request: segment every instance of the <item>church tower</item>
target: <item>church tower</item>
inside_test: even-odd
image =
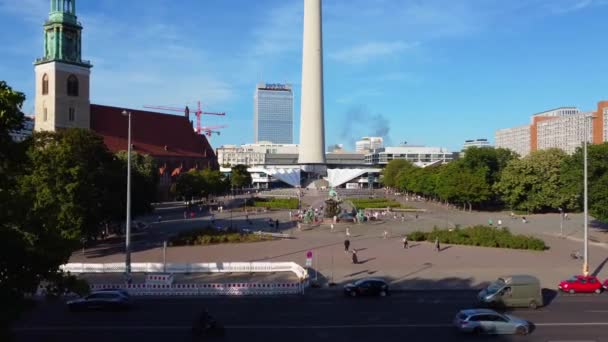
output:
[[[81,39],[82,25],[77,21],[76,10],[76,0],[51,0],[51,7],[49,17],[44,26],[44,57],[36,59],[35,66],[36,83],[35,102],[35,131],[55,131],[68,128],[90,128],[90,70],[92,66],[89,61],[81,60]]]

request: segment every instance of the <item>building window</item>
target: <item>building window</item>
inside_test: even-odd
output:
[[[47,95],[49,90],[49,88],[48,75],[46,74],[45,73],[42,79],[42,95]]]
[[[69,109],[69,116],[68,118],[70,122],[76,121],[75,120],[75,108],[71,107]]]
[[[48,112],[46,107],[44,108],[43,109],[43,121],[46,122],[48,117]]]
[[[71,75],[68,77],[67,84],[67,92],[68,96],[79,96],[78,81],[78,80],[75,75]]]

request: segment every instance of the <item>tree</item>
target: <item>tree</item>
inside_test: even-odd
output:
[[[192,170],[188,172],[181,174],[178,178],[175,184],[175,191],[178,196],[182,197],[186,200],[189,200],[196,196],[201,196],[205,187],[205,182],[204,178],[198,170]]]
[[[241,188],[250,185],[252,182],[251,174],[249,172],[246,165],[239,164],[231,168],[231,177],[230,175],[231,186],[237,188]]]
[[[65,238],[69,240],[78,240],[98,235],[102,223],[109,218],[118,216],[114,203],[122,198],[116,198],[117,194],[114,190],[117,185],[116,178],[125,176],[118,174],[119,167],[113,155],[104,144],[103,138],[90,130],[80,129],[68,129],[57,133],[47,132],[35,133],[28,153],[29,166],[27,174],[22,177],[20,184],[21,190],[31,204],[30,215],[42,220],[44,227],[52,227],[63,232]]]
[[[132,215],[135,216],[147,213],[152,210],[151,203],[157,200],[157,190],[159,179],[157,166],[153,158],[149,155],[132,152],[131,164],[132,180],[132,192],[131,205]],[[126,195],[127,161],[128,153],[125,151],[119,151],[116,156],[121,168],[117,177],[121,186],[120,195],[118,197],[120,204],[124,209],[126,202]],[[120,218],[124,218],[123,214]]]
[[[593,217],[604,222],[608,222],[608,187],[606,187],[608,180],[608,143],[588,146],[588,179],[589,193],[588,197],[589,211]],[[563,193],[567,196],[571,196],[571,201],[575,205],[567,209],[574,210],[580,210],[583,206],[583,152],[582,148],[578,148],[574,154],[565,160],[562,166],[562,181],[564,185]]]
[[[501,194],[504,201],[513,209],[526,210],[532,212],[554,210],[558,208],[570,208],[575,204],[572,194],[567,193],[562,174],[562,164],[569,157],[560,149],[548,149],[534,152],[522,159],[511,161],[503,171],[499,182],[495,185],[495,189]]]
[[[390,187],[397,187],[397,176],[399,172],[408,167],[413,166],[410,161],[399,159],[394,159],[389,162],[382,172],[382,182],[385,186]]]

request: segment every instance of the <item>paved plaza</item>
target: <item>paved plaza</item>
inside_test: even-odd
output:
[[[307,251],[313,252],[313,264],[310,271],[311,277],[326,285],[331,282],[339,284],[368,276],[378,276],[388,278],[394,287],[409,289],[456,289],[477,288],[502,275],[524,273],[537,275],[545,287],[555,288],[558,281],[581,272],[582,262],[571,258],[570,253],[583,248],[579,235],[582,228],[582,214],[572,214],[563,224],[564,232],[569,238],[558,237],[560,230],[560,218],[559,214],[527,215],[528,223],[524,223],[519,219],[511,219],[506,212],[482,213],[457,211],[432,203],[407,201],[408,205],[427,210],[416,219],[413,213],[408,213],[403,223],[399,214],[396,220],[389,214],[384,221],[364,224],[338,223],[332,233],[329,222],[299,231],[294,222],[289,222],[289,213],[284,211],[249,214],[251,225],[246,222],[242,212],[215,213],[215,226],[242,228],[257,230],[274,231],[268,223],[269,219],[280,221],[279,231],[292,235],[290,239],[254,243],[185,247],[171,247],[167,249],[167,262],[207,262],[292,261],[305,265]],[[491,218],[495,225],[498,220],[514,232],[538,236],[551,248],[544,252],[446,245],[438,253],[430,243],[410,242],[410,248],[404,249],[401,240],[404,234],[416,230],[430,230],[435,226],[443,228],[487,223]],[[133,262],[163,262],[162,241],[176,232],[210,224],[210,215],[202,213],[194,218],[183,219],[183,207],[177,205],[163,212],[163,221],[159,223],[152,222],[147,232],[135,237]],[[120,262],[124,260],[124,247],[120,238],[73,255],[71,262]],[[603,279],[608,277],[608,270],[604,266],[608,258],[608,250],[601,242],[590,245],[590,271]],[[351,250],[357,250],[359,264],[351,263],[351,254],[344,251],[347,227],[350,233]],[[598,242],[606,241],[606,233],[595,227],[590,235]],[[320,198],[305,198],[306,203],[318,203]]]

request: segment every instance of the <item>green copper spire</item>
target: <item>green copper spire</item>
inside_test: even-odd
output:
[[[89,61],[82,60],[81,55],[81,39],[82,25],[77,21],[76,10],[76,0],[51,0],[51,6],[49,18],[44,25],[45,38],[44,51],[44,57],[37,59],[35,64],[41,64],[53,61],[63,62],[88,67],[92,66]]]

